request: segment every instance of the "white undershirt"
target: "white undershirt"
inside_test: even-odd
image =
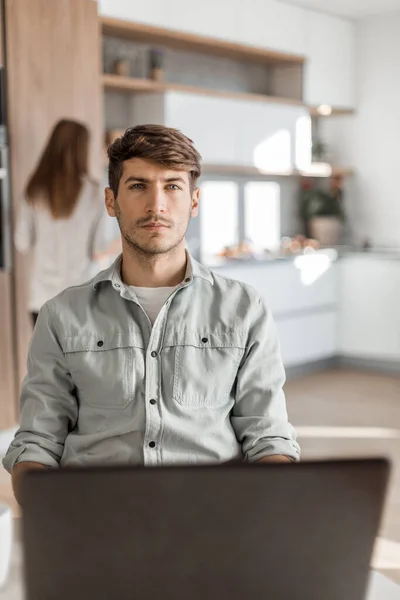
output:
[[[137,297],[139,304],[143,307],[153,325],[161,309],[168,298],[179,286],[167,287],[151,288],[145,287],[129,286],[129,288]]]

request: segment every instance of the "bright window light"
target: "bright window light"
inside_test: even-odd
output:
[[[290,173],[292,170],[291,147],[291,133],[287,130],[281,130],[259,144],[254,151],[254,164],[260,171],[275,173]]]
[[[267,249],[274,250],[279,247],[281,235],[280,224],[280,185],[274,182],[247,182],[244,188],[244,208],[245,230],[245,238],[257,248],[261,250]]]
[[[229,181],[206,181],[201,186],[200,209],[200,235],[201,257],[202,262],[206,264],[213,264],[218,254],[227,246],[237,245],[239,241],[239,229],[238,186],[235,182]]]
[[[302,255],[295,258],[294,263],[295,267],[300,271],[301,280],[304,286],[311,285],[329,269],[334,261],[337,257],[337,252],[334,250],[328,250],[323,252],[321,251],[309,254]]]
[[[299,171],[309,171],[312,163],[312,122],[310,116],[303,116],[298,119],[296,123],[296,150],[295,148],[296,155],[295,159],[296,167]]]

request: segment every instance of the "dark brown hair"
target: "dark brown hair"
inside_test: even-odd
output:
[[[197,180],[201,173],[201,157],[191,140],[178,130],[160,125],[141,125],[127,129],[122,137],[116,139],[108,149],[109,165],[109,186],[116,197],[118,193],[119,184],[122,174],[123,162],[132,158],[150,159],[167,168],[177,170],[188,171],[191,189],[195,188]]]
[[[88,167],[89,132],[86,126],[76,121],[63,119],[55,125],[48,141],[35,169],[28,182],[26,189],[27,200],[32,204],[39,202],[46,204],[55,219],[70,217],[78,199],[82,184],[82,176],[87,175]]]

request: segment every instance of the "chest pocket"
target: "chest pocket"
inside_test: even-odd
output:
[[[175,348],[173,386],[173,399],[183,405],[203,407],[216,407],[226,404],[229,399],[236,376],[239,364],[243,355],[245,347],[243,338],[240,334],[232,332],[222,333],[206,333],[202,334],[186,332],[177,341]]]
[[[93,406],[112,409],[125,408],[133,401],[142,388],[144,379],[144,353],[142,341],[139,336],[126,333],[117,333],[110,337],[105,335],[75,336],[66,339],[64,352],[80,401]]]

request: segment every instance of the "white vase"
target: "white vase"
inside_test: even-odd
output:
[[[9,506],[0,503],[0,590],[5,584],[8,576],[11,560],[12,547],[13,529],[13,523],[12,512]]]
[[[338,244],[342,228],[340,220],[334,216],[317,216],[310,219],[308,224],[309,228],[310,237],[320,242],[321,246],[334,246]]]

